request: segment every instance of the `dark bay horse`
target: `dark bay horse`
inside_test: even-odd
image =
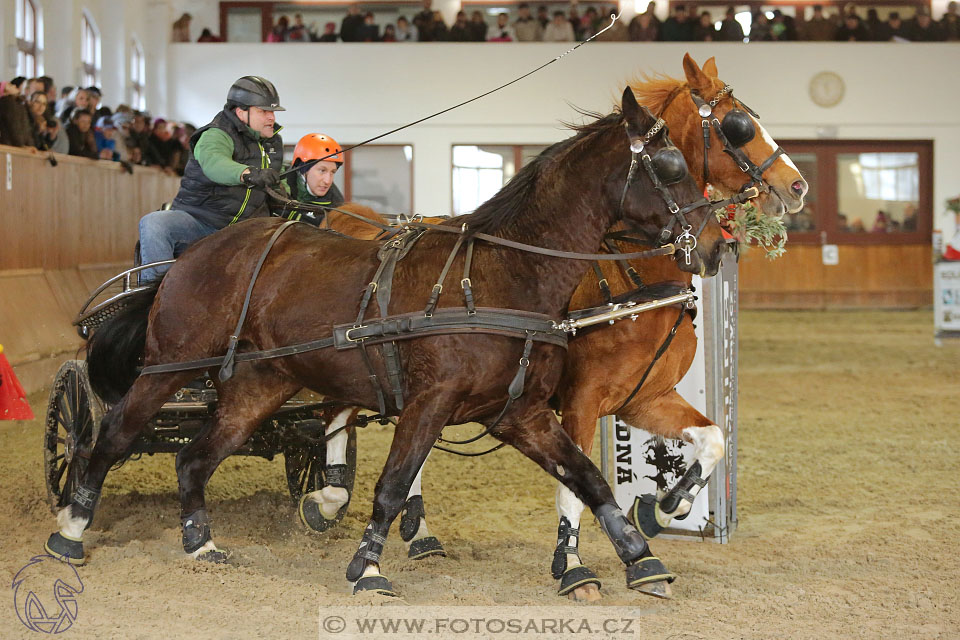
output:
[[[70,504],[57,515],[60,530],[46,542],[49,551],[77,562],[83,561],[82,533],[91,520],[106,472],[125,455],[147,421],[171,394],[196,376],[195,370],[137,376],[135,366],[140,352],[147,366],[222,356],[232,339],[239,339],[240,351],[278,348],[329,336],[334,325],[356,322],[356,301],[377,268],[380,245],[296,224],[277,240],[252,291],[250,312],[239,336],[231,337],[256,263],[280,222],[260,219],[229,227],[200,241],[183,254],[159,285],[98,329],[89,343],[88,361],[95,391],[114,404],[104,419],[86,471]],[[518,377],[517,363],[528,369],[522,391],[492,433],[521,451],[591,507],[627,569],[628,585],[641,589],[673,578],[617,506],[597,467],[566,436],[548,404],[562,373],[564,349],[544,342],[532,343],[528,358],[523,340],[469,332],[409,339],[399,342],[399,359],[405,383],[402,412],[389,393],[387,409],[400,415],[388,458],[376,486],[372,517],[346,573],[355,590],[391,591],[392,586],[379,570],[379,560],[389,528],[405,503],[411,483],[444,425],[475,421],[490,425],[505,405],[509,383]],[[678,238],[686,227],[698,230],[698,244],[682,268],[709,275],[716,273],[726,244],[710,207],[696,204],[702,194],[690,175],[673,171],[682,158],[654,117],[626,90],[620,110],[582,127],[573,137],[548,149],[475,213],[450,225],[561,251],[594,252],[600,247],[603,234],[620,219],[653,240],[665,229]],[[378,408],[378,391],[371,386],[360,349],[323,349],[294,356],[238,363],[231,379],[218,383],[218,405],[212,422],[176,456],[185,551],[198,558],[222,562],[224,555],[213,544],[204,496],[205,485],[220,462],[243,444],[261,423],[302,387],[359,407]],[[572,295],[588,265],[478,241],[471,274],[477,306],[533,312],[557,319],[564,317]],[[396,267],[389,313],[423,312],[424,303],[459,234],[428,232]],[[386,379],[382,353],[373,348],[368,355],[381,380]],[[462,309],[457,298],[447,295],[439,306]],[[688,209],[685,226],[673,203]],[[464,267],[462,256],[452,262],[455,274]]]
[[[692,500],[702,487],[694,479],[705,482],[724,454],[724,435],[720,428],[681,397],[674,389],[691,365],[697,345],[691,318],[682,318],[670,346],[652,368],[636,394],[634,390],[679,318],[675,308],[649,310],[637,322],[621,322],[576,336],[570,343],[565,371],[557,391],[564,430],[587,455],[591,453],[598,418],[616,412],[627,423],[663,437],[687,440],[695,445],[696,469],[656,502],[637,498],[629,515],[634,523],[642,519],[645,533],[651,537],[674,518],[684,516],[692,506]],[[654,113],[661,113],[702,190],[708,181],[722,197],[732,196],[751,184],[751,178],[714,132],[710,148],[704,149],[702,119],[692,95],[696,94],[709,104],[720,95],[711,113],[723,124],[731,111],[739,110],[732,118],[747,116],[757,134],[737,147],[757,168],[776,153],[778,146],[755,118],[738,107],[719,77],[713,57],[700,68],[688,54],[683,61],[686,82],[663,76],[630,84],[640,101]],[[584,506],[562,483],[558,484],[557,505],[560,524],[552,572],[561,581],[560,594],[587,600],[599,598],[599,579],[581,563],[578,548],[580,520]],[[761,172],[763,184],[753,200],[768,216],[801,210],[807,185],[787,155],[780,155]],[[443,553],[442,546],[427,527],[418,474],[401,516],[401,534],[408,543],[410,558]],[[672,258],[659,257],[629,261],[645,283],[675,282],[689,287],[692,274],[680,269]],[[606,302],[593,271],[586,273],[571,301],[571,311],[602,305]],[[602,263],[602,272],[613,296],[629,291],[636,286],[616,263]],[[330,219],[331,227],[347,233],[373,236],[378,230],[340,215]],[[343,491],[338,500],[324,506],[330,519],[348,499]],[[306,520],[306,525],[319,530],[325,521]],[[377,217],[370,210],[353,209],[370,217]],[[709,175],[702,172],[706,152]],[[636,249],[621,243],[621,252]],[[315,500],[324,500],[318,491]]]

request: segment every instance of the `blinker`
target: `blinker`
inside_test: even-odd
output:
[[[739,108],[736,108],[731,110],[725,115],[721,124],[721,129],[723,133],[727,138],[732,146],[737,147],[741,147],[749,142],[755,137],[756,131],[753,121],[747,113]]]
[[[687,174],[687,166],[683,155],[675,146],[669,146],[661,149],[655,153],[651,160],[653,165],[654,171],[660,180],[666,184],[673,184],[682,180]]]

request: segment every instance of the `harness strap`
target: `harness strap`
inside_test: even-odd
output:
[[[476,311],[472,289],[472,283],[470,277],[470,269],[472,265],[472,261],[474,246],[474,240],[472,237],[468,242],[465,254],[463,277],[461,280],[461,287],[463,291],[465,305],[469,315],[474,315]]]
[[[434,285],[423,314],[430,317],[435,309],[443,288],[443,283],[462,245],[464,238],[461,234],[457,239],[445,262],[437,281]]]
[[[254,286],[264,263],[270,251],[281,234],[298,221],[288,221],[279,226],[272,235],[263,251],[253,272],[245,297],[238,322],[229,340],[227,351],[223,359],[218,376],[221,382],[225,382],[231,378],[234,370],[235,356],[240,334],[248,311]]]
[[[612,294],[607,280],[602,271],[599,262],[593,261],[592,266],[593,270],[598,280],[598,284],[603,294],[606,303],[611,304],[612,302]]]
[[[626,260],[622,259],[617,261],[620,266],[628,276],[636,288],[642,288],[645,286],[639,274]],[[610,236],[605,236],[603,240],[604,245],[610,253],[619,255],[621,253],[617,247],[607,238]]]
[[[627,398],[612,414],[617,415],[631,402],[640,390],[648,377],[657,361],[661,358],[671,343],[677,332],[683,320],[686,310],[682,305],[679,314],[675,323],[664,341],[658,349],[654,357],[643,374],[640,380]]]
[[[519,361],[519,368],[508,388],[508,398],[504,406],[490,426],[486,428],[480,433],[470,438],[463,440],[447,440],[440,437],[439,441],[449,444],[463,445],[472,443],[492,433],[499,424],[513,402],[521,396],[523,392],[526,371],[530,363],[529,357],[532,351],[533,342],[535,338],[536,332],[527,331],[527,335],[524,345],[523,353]],[[451,453],[460,453],[452,450],[440,447],[435,447]],[[489,453],[499,448],[503,443],[485,452]]]
[[[443,308],[436,311],[432,318],[425,318],[420,311],[378,321],[387,324],[397,320],[409,319],[405,332],[392,334],[379,340],[375,338],[364,338],[368,345],[387,340],[413,339],[430,335],[442,335],[462,333],[481,333],[514,338],[526,338],[528,330],[536,332],[532,339],[566,348],[567,338],[565,333],[553,328],[554,322],[547,316],[530,312],[480,307],[475,316],[467,316],[463,309]],[[251,361],[293,356],[335,346],[335,337],[330,337],[293,345],[264,350],[236,353],[235,362]],[[150,365],[143,368],[139,375],[146,375],[204,369],[219,366],[222,362],[222,356],[183,362]],[[350,323],[333,328],[339,333],[338,349],[359,347],[361,341],[353,338],[354,328]],[[347,332],[351,337],[345,339]]]
[[[389,244],[393,247],[384,256],[382,261],[383,269],[378,279],[377,300],[381,318],[388,318],[388,309],[391,296],[394,272],[397,262],[404,253],[404,249],[408,241],[413,239],[410,234],[405,234]],[[393,342],[384,342],[381,348],[388,382],[398,411],[403,411],[403,378],[397,345]],[[361,350],[365,351],[365,347],[361,346]],[[413,232],[414,236],[420,232]]]

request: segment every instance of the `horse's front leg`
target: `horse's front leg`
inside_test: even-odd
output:
[[[674,390],[647,402],[640,410],[622,412],[620,417],[627,423],[655,434],[674,439],[680,439],[694,444],[694,460],[680,480],[661,497],[650,494],[636,497],[628,515],[631,521],[649,540],[669,525],[671,520],[684,518],[689,512],[697,495],[707,483],[716,466],[724,456],[725,442],[722,430],[689,404]]]
[[[529,413],[506,424],[495,433],[497,437],[511,444],[557,479],[578,499],[591,508],[620,558],[626,565],[627,587],[660,597],[669,597],[669,584],[675,577],[650,550],[644,538],[628,521],[615,502],[612,492],[597,468],[563,431],[553,412],[546,408],[533,408]]]
[[[439,540],[429,532],[425,517],[425,511],[422,493],[422,476],[425,462],[418,471],[410,488],[407,499],[402,509],[399,529],[401,537],[408,547],[408,557],[412,559],[420,559],[432,556],[446,557],[445,551]]]
[[[452,413],[452,403],[450,394],[436,393],[422,393],[412,398],[407,404],[397,423],[390,451],[381,475],[376,485],[372,517],[363,535],[358,549],[347,568],[346,579],[354,584],[353,592],[373,591],[393,596],[393,584],[380,572],[380,559],[391,524],[403,507],[415,477],[422,466],[430,450]]]

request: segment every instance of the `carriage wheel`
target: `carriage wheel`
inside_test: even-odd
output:
[[[292,447],[284,451],[285,468],[289,491],[294,503],[298,504],[303,495],[321,488],[325,485],[323,475],[326,463],[326,442],[321,442],[301,447]],[[355,478],[357,448],[356,427],[348,429],[348,439],[346,453],[346,463],[348,470],[345,480],[346,488],[352,497]]]
[[[103,410],[101,403],[90,387],[86,361],[71,360],[64,363],[56,375],[49,399],[46,415],[44,441],[44,458],[48,503],[54,513],[68,504],[87,467],[99,428]]]

